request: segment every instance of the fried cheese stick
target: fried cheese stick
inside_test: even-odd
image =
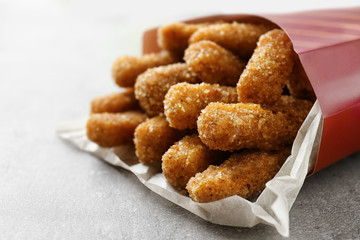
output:
[[[135,129],[139,124],[146,120],[146,115],[139,111],[129,111],[121,113],[102,113],[92,114],[88,120],[86,128],[87,132],[87,137],[92,141],[96,143],[102,147],[112,147],[130,143],[132,142]]]
[[[306,100],[301,100],[295,99],[290,96],[283,96],[278,104],[270,107],[259,105],[261,104],[241,103],[234,104],[216,103],[210,103],[201,113],[198,119],[197,124],[199,135],[202,141],[211,149],[226,150],[232,151],[244,148],[252,148],[268,150],[277,150],[287,145],[291,144],[296,136],[297,132],[312,106],[312,103]]]
[[[112,76],[117,85],[121,87],[133,87],[135,83],[137,76],[145,71],[149,68],[170,64],[178,61],[173,57],[166,51],[161,51],[163,52],[147,54],[140,57],[130,56],[124,56],[116,59],[112,66]]]
[[[184,82],[195,83],[200,81],[195,74],[191,72],[186,64],[182,63],[177,63],[169,65],[149,69],[142,74],[139,75],[136,81],[135,88],[135,96],[139,101],[141,107],[151,116],[155,116],[164,111],[163,101],[167,92],[171,86],[180,82]]]
[[[297,57],[291,74],[288,79],[287,86],[291,95],[296,98],[304,99],[312,101],[316,101],[316,96],[313,89],[311,84],[301,63],[299,58]]]
[[[213,84],[217,84],[231,86],[235,86],[239,79],[239,77],[242,72],[244,68],[246,63],[241,60],[236,56],[229,51],[215,43],[211,41],[205,40],[201,40],[203,41],[196,42],[190,45],[185,51],[184,60],[195,74],[204,82]]]
[[[204,26],[192,34],[189,40],[190,44],[203,40],[209,40],[214,42],[235,54],[244,59],[248,59],[252,54],[256,46],[257,41],[261,35],[274,28],[275,27],[261,24],[257,24],[241,23],[234,22],[232,23],[226,23],[212,24],[208,26]]]
[[[140,162],[144,163],[144,164],[156,162],[161,162],[162,155],[168,150],[171,145],[172,145],[183,136],[184,136],[184,132],[170,127],[164,115],[160,116],[157,116],[147,120],[139,125],[137,127],[134,134],[135,152]]]
[[[241,75],[237,85],[237,89],[239,96],[239,102],[250,103],[256,103],[272,105],[280,98],[284,87],[293,67],[293,60],[294,54],[291,41],[284,31],[276,29],[268,32],[262,35],[259,40],[256,48],[254,52]]]
[[[129,88],[124,89],[124,91],[116,93],[113,93],[98,97],[93,99],[91,103],[91,113],[97,113],[110,112],[114,113],[119,112],[124,112],[124,111],[140,109],[140,107],[138,101],[136,100],[133,87],[129,87]]]
[[[170,184],[176,188],[180,190],[184,190],[186,185],[188,181],[191,177],[195,176],[195,174],[204,170],[211,164],[222,162],[229,154],[225,152],[211,150],[203,144],[197,134],[186,136],[169,148],[162,157],[162,170],[164,175]]]
[[[161,48],[166,50],[175,56],[182,58],[184,51],[188,45],[188,41],[191,35],[196,31],[207,24],[192,24],[186,23],[176,22],[169,24],[165,25],[159,28],[157,33],[158,35],[158,44]]]
[[[219,166],[210,166],[204,171],[197,174],[189,180],[186,188],[191,198],[197,202],[209,202],[218,200],[235,195],[248,199],[258,196],[264,188],[266,183],[274,177],[290,153],[291,152],[287,149],[276,152],[269,152],[260,150],[256,151],[247,150],[231,155],[229,159]]]
[[[201,110],[205,108],[210,102],[217,102],[236,103],[238,98],[236,88],[232,87],[221,86],[217,84],[209,84],[203,83],[199,84],[179,83],[170,88],[165,97],[164,104],[164,114],[165,114],[170,126],[179,129],[194,129],[197,127],[196,122]]]

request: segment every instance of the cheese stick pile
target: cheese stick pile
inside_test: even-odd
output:
[[[262,192],[267,181],[272,179],[289,155],[292,143],[302,123],[312,106],[315,96],[308,79],[286,33],[272,25],[235,22],[217,22],[200,24],[178,23],[168,24],[158,29],[158,44],[162,51],[137,57],[131,56],[123,56],[115,60],[112,67],[112,75],[116,84],[120,87],[119,92],[95,98],[91,103],[91,112],[87,125],[87,137],[102,147],[109,148],[134,142],[136,155],[142,164],[161,163],[162,171],[168,182],[178,191],[189,195],[194,201],[201,202],[214,201],[235,195],[251,200]]]

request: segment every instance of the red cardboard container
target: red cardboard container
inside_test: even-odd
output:
[[[319,152],[312,174],[355,152],[360,149],[360,7],[354,8],[310,11],[286,14],[265,14],[260,16],[239,14],[225,15],[215,15],[184,21],[189,23],[210,22],[219,20],[258,23],[270,22],[276,24],[288,34],[292,41],[295,52],[297,53],[314,90],[321,109],[324,120]],[[157,43],[157,29],[152,29],[144,33],[143,40],[143,54],[160,51]]]

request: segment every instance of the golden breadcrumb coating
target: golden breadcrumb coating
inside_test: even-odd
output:
[[[155,116],[164,111],[163,101],[168,90],[171,86],[180,82],[184,82],[195,83],[200,81],[195,74],[191,72],[186,64],[182,63],[173,64],[149,69],[145,72],[138,76],[135,86],[135,96],[139,101],[141,107],[151,116]]]
[[[161,52],[148,54],[138,57],[126,56],[116,59],[112,66],[112,76],[117,85],[125,88],[123,92],[110,94],[93,99],[91,103],[91,114],[86,127],[88,139],[103,147],[113,147],[134,142],[136,155],[142,164],[162,164],[162,171],[169,184],[183,193],[187,191],[193,200],[199,202],[209,202],[236,195],[249,199],[255,197],[264,189],[265,185],[278,171],[290,152],[290,147],[302,123],[312,106],[312,102],[295,98],[315,100],[314,93],[288,36],[274,25],[217,22],[196,24],[184,23],[172,23],[159,28],[157,39]],[[291,96],[282,96],[283,91],[289,89]]]
[[[294,64],[293,70],[287,81],[287,86],[291,95],[296,98],[304,99],[312,101],[316,101],[316,96],[313,89],[311,84],[301,63],[299,58],[297,57]]]
[[[268,152],[260,150],[256,151],[245,150],[239,153],[235,153],[227,160],[219,166],[210,166],[204,171],[195,175],[196,176],[190,179],[186,187],[191,198],[197,202],[209,202],[218,200],[235,195],[248,199],[258,196],[264,188],[266,183],[274,177],[279,170],[283,163],[291,152],[287,149],[277,152]]]
[[[295,99],[289,96],[283,96],[280,102],[274,106],[268,107],[259,104],[243,103],[232,104],[218,103],[210,103],[201,113],[198,119],[197,124],[199,135],[202,141],[211,149],[228,150],[232,151],[244,148],[254,148],[268,150],[277,150],[286,145],[291,144],[296,136],[297,132],[312,106],[312,103],[306,100],[301,100]]]
[[[112,66],[112,76],[118,86],[122,87],[133,87],[135,83],[137,76],[145,71],[149,68],[170,64],[178,61],[172,57],[167,51],[163,51],[158,53],[147,54],[140,57],[130,56],[124,56],[116,59]]]
[[[130,143],[133,141],[133,137],[135,129],[139,124],[146,120],[146,115],[139,111],[129,111],[121,113],[100,113],[92,114],[88,120],[86,128],[88,138],[102,147],[112,147]]]
[[[133,87],[129,87],[129,88],[124,89],[124,91],[116,93],[113,93],[98,97],[92,100],[91,105],[91,113],[97,113],[110,112],[114,113],[119,112],[124,112],[124,111],[140,109],[140,107],[138,101],[136,100]]]
[[[256,103],[272,105],[280,98],[284,87],[293,67],[293,60],[294,54],[291,41],[290,40],[286,33],[281,30],[276,29],[268,32],[261,36],[258,42],[258,45],[241,75],[237,85],[237,89],[239,96],[239,102],[250,103]]]
[[[182,58],[184,51],[188,45],[188,41],[191,35],[200,28],[207,24],[192,24],[177,22],[169,24],[163,26],[158,29],[158,44],[161,48],[166,50],[175,56]]]
[[[180,190],[184,190],[188,180],[192,177],[197,173],[202,171],[206,169],[210,164],[219,163],[225,160],[229,153],[224,152],[211,150],[202,143],[197,134],[192,134],[194,135],[186,136],[169,148],[162,157],[162,170],[164,175],[170,184],[176,188]]]
[[[221,86],[217,84],[209,84],[203,83],[199,84],[179,83],[170,88],[165,97],[164,104],[164,112],[168,121],[170,126],[179,129],[194,129],[197,127],[196,122],[201,110],[207,106],[211,102],[217,102],[236,103],[238,98],[236,88],[232,87]]]
[[[274,28],[275,27],[261,24],[255,24],[232,22],[234,23],[226,23],[212,24],[199,29],[190,37],[189,42],[191,44],[203,40],[209,40],[214,42],[235,54],[242,58],[247,59],[251,56],[256,46],[258,40],[261,35]]]
[[[229,51],[225,49],[212,41],[204,40],[202,41],[196,42],[190,45],[185,51],[184,59],[194,73],[204,82],[214,84],[226,85],[231,86],[235,86],[238,81],[240,75],[245,67],[245,63]]]
[[[137,126],[134,134],[135,152],[140,162],[144,163],[144,164],[156,162],[161,162],[161,157],[169,148],[176,141],[180,139],[184,136],[184,132],[170,127],[164,115],[151,118]]]

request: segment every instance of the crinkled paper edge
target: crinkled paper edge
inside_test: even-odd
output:
[[[252,202],[238,196],[231,197],[217,201],[208,203],[198,203],[193,201],[188,197],[180,194],[169,185],[157,166],[146,166],[137,162],[133,145],[117,147],[108,149],[100,147],[96,144],[88,140],[86,133],[86,119],[76,120],[60,124],[57,129],[57,134],[63,139],[70,142],[83,151],[88,152],[113,165],[121,167],[134,173],[143,184],[156,193],[195,214],[206,220],[217,224],[240,227],[252,227],[259,223],[263,223],[275,227],[280,234],[284,236],[289,236],[289,212],[299,192],[308,173],[312,170],[315,163],[320,143],[323,120],[318,102],[316,102],[300,129],[294,142],[291,155],[286,161],[276,176],[266,184],[266,188],[258,198]]]

